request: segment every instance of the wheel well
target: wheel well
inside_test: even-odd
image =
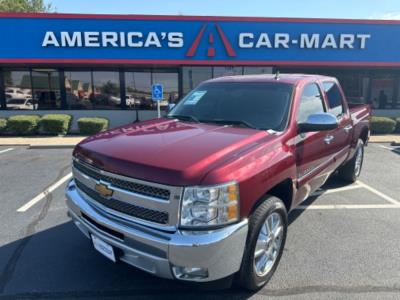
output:
[[[252,211],[253,211],[261,204],[264,199],[265,194],[266,195],[271,195],[281,199],[285,206],[288,213],[291,207],[293,195],[293,184],[292,179],[288,178],[276,185],[265,193],[257,202],[253,207]]]
[[[368,137],[368,128],[366,127],[365,126],[362,130],[359,138],[363,140],[361,141],[365,142],[363,143],[366,144]]]

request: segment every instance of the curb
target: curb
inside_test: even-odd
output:
[[[77,145],[75,144],[64,144],[54,145],[42,144],[38,144],[36,145],[28,145],[28,149],[72,149]]]
[[[31,145],[27,143],[28,144],[0,144],[1,147],[12,147],[21,146],[25,146],[29,147]]]

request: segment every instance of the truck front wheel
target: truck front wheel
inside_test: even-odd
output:
[[[284,203],[279,198],[272,196],[267,196],[252,214],[249,220],[249,231],[244,254],[240,270],[238,274],[238,284],[247,289],[252,290],[256,290],[260,288],[269,281],[276,269],[282,254],[284,247],[286,238],[288,222],[287,213]]]
[[[342,179],[351,183],[355,182],[359,176],[360,175],[363,162],[364,154],[364,145],[363,141],[359,138],[357,145],[355,153],[352,159],[351,159],[338,170],[339,176]]]

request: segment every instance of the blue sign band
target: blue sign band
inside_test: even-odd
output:
[[[54,61],[96,59],[100,60],[165,61],[212,64],[220,62],[229,63],[278,62],[331,63],[340,62],[357,64],[358,62],[400,64],[400,23],[346,23],[317,21],[313,22],[289,21],[263,21],[214,19],[206,20],[169,19],[124,19],[84,18],[36,18],[6,17],[2,15],[0,19],[1,36],[0,45],[0,62],[19,60],[50,60]]]

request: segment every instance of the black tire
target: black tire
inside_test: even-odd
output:
[[[349,160],[349,161],[339,168],[338,173],[338,174],[341,179],[350,183],[354,183],[360,175],[362,167],[364,155],[364,142],[360,139],[359,138],[353,158]],[[359,151],[360,151],[361,159],[361,164],[359,168],[356,168],[356,162]]]
[[[267,195],[264,200],[251,215],[249,221],[249,230],[241,266],[236,278],[237,284],[249,290],[254,291],[261,288],[270,280],[278,265],[285,245],[286,236],[287,234],[288,220],[286,208],[283,202],[278,198],[273,196]],[[257,275],[254,260],[256,243],[261,229],[267,217],[275,212],[278,213],[281,218],[283,230],[279,252],[271,269],[265,275],[261,276]]]

